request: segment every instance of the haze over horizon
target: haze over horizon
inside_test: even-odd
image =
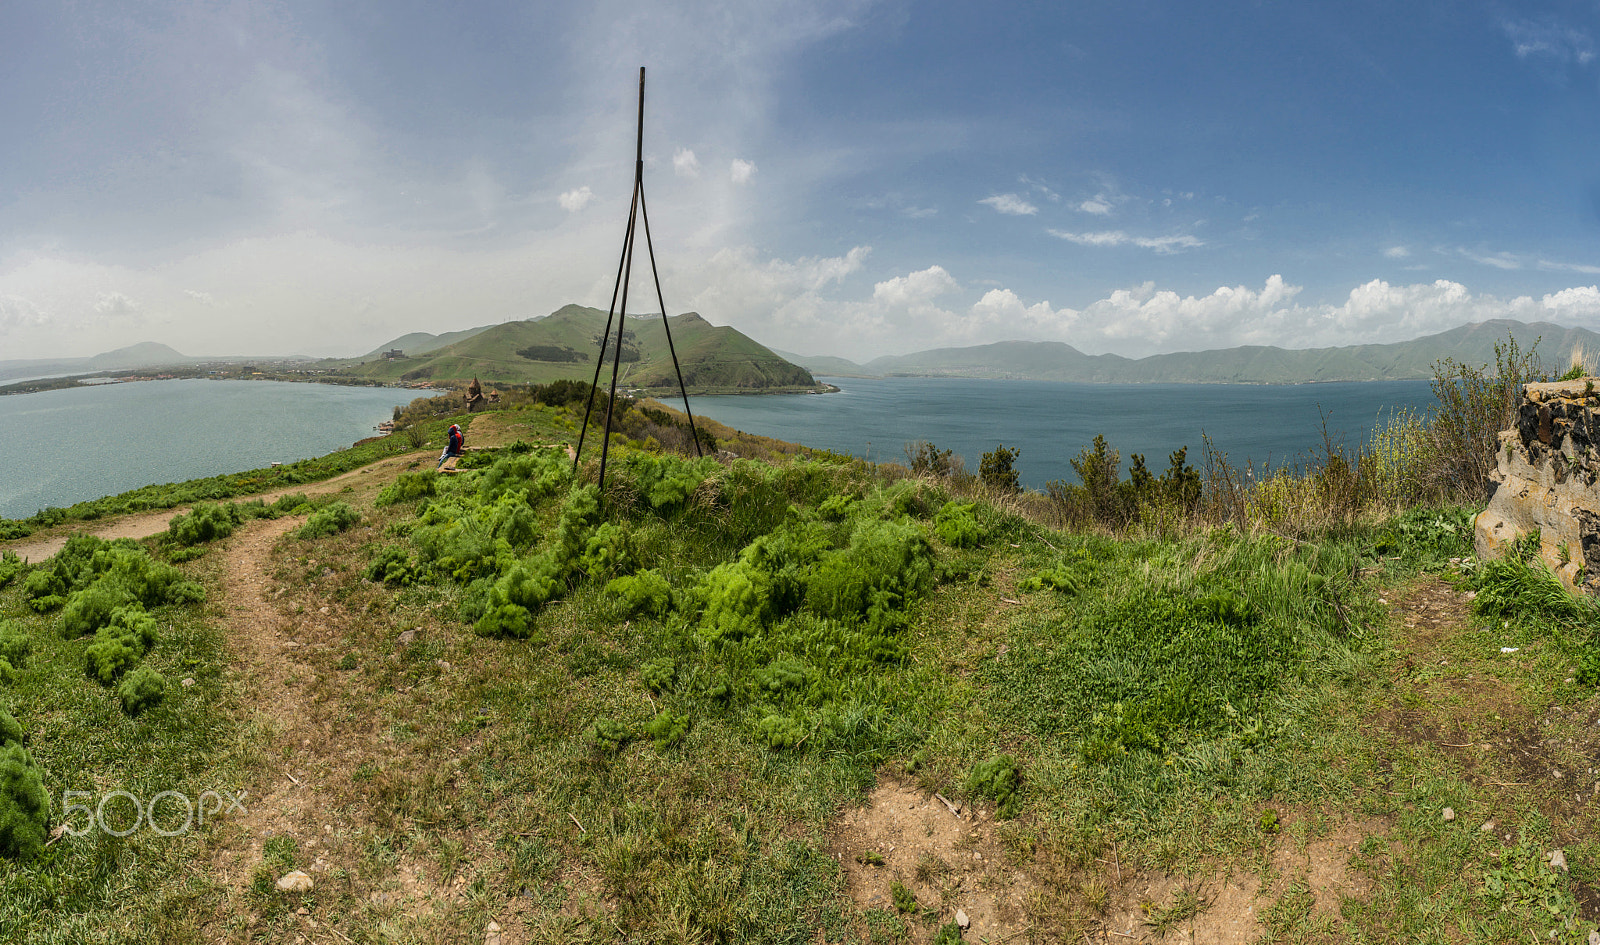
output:
[[[0,359],[86,356],[149,340],[192,354],[357,354],[412,330],[439,333],[546,314],[568,303],[607,307],[631,194],[638,66],[649,67],[645,180],[666,303],[788,351],[853,359],[1007,340],[1062,340],[1089,354],[1143,355],[1261,343],[1291,348],[1399,341],[1495,317],[1600,329],[1600,8],[1577,2],[1189,4],[1160,0],[1064,7],[863,1],[402,5],[373,1],[23,2],[0,10],[0,292]],[[655,309],[636,284],[629,312]]]

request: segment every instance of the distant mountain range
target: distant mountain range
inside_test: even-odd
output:
[[[608,313],[602,310],[570,304],[545,317],[499,324],[436,336],[418,332],[395,339],[361,359],[322,361],[314,366],[360,377],[390,381],[462,381],[475,377],[487,383],[547,383],[558,379],[592,380]],[[765,391],[814,389],[817,385],[809,371],[789,362],[732,327],[714,327],[695,312],[671,317],[672,342],[686,387],[700,391]],[[631,388],[660,391],[676,388],[677,379],[660,315],[627,317],[618,383]],[[609,381],[614,340],[608,349],[603,380]],[[387,357],[390,350],[402,352],[400,357]]]
[[[696,313],[671,317],[672,337],[687,386],[696,391],[773,391],[815,389],[814,375],[859,377],[934,376],[1106,383],[1237,383],[1270,384],[1431,378],[1435,362],[1448,358],[1467,365],[1493,365],[1496,346],[1513,337],[1524,351],[1535,347],[1549,369],[1564,371],[1576,349],[1600,361],[1600,333],[1550,324],[1494,319],[1399,343],[1306,349],[1253,346],[1158,355],[1137,359],[1108,355],[1089,355],[1061,342],[1008,342],[877,358],[863,364],[836,357],[798,355],[767,348],[732,328],[712,326]],[[383,381],[462,381],[476,376],[487,383],[543,383],[559,379],[591,380],[606,312],[570,304],[548,316],[432,335],[420,332],[400,336],[359,358],[320,360],[308,366]],[[0,383],[25,378],[159,368],[248,359],[186,356],[163,344],[141,343],[88,358],[0,361]],[[628,317],[620,382],[629,387],[663,391],[676,385],[660,316]],[[392,349],[404,353],[399,358],[385,357]]]
[[[0,360],[0,381],[56,375],[86,374],[108,371],[187,365],[208,360],[186,356],[163,344],[144,342],[86,358]]]
[[[1546,323],[1527,324],[1509,320],[1491,320],[1400,343],[1305,349],[1256,346],[1156,355],[1135,360],[1115,355],[1088,355],[1067,344],[1056,342],[1006,342],[972,347],[936,349],[906,355],[881,357],[860,365],[837,357],[813,357],[777,352],[818,375],[874,377],[897,376],[936,376],[1104,383],[1242,383],[1259,384],[1424,379],[1432,377],[1434,364],[1447,357],[1468,365],[1494,365],[1494,346],[1513,338],[1524,351],[1537,344],[1537,352],[1550,368],[1565,370],[1576,347],[1593,361],[1600,357],[1600,333]]]

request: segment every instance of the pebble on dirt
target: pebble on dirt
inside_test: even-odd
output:
[[[314,884],[312,878],[303,871],[296,870],[284,875],[278,880],[276,885],[279,890],[287,892],[307,892],[311,890]]]

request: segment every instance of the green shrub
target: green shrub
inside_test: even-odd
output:
[[[655,693],[660,694],[671,690],[676,679],[677,671],[677,663],[671,656],[664,656],[649,660],[642,664],[639,671],[641,680],[648,689]]]
[[[934,584],[933,554],[922,526],[909,520],[887,521],[859,520],[845,549],[827,556],[817,566],[806,590],[806,603],[819,614],[841,620],[863,618],[884,628],[903,624],[905,608],[926,594]]]
[[[10,712],[4,708],[0,706],[0,748],[9,744],[21,744],[23,737],[23,730],[20,724]]]
[[[628,528],[609,522],[604,522],[598,526],[588,538],[579,564],[583,571],[593,577],[626,572],[632,568],[633,554]]]
[[[565,587],[560,567],[548,552],[517,562],[491,585],[484,614],[474,628],[479,635],[527,638],[532,634],[531,611],[551,600]]]
[[[655,747],[659,752],[681,741],[689,729],[689,721],[687,717],[668,710],[663,710],[645,724],[644,731],[653,741]]]
[[[364,576],[369,580],[381,583],[402,586],[411,584],[417,577],[417,564],[410,554],[402,546],[392,545],[385,547],[364,571]]]
[[[660,618],[672,609],[672,587],[661,574],[654,570],[644,570],[634,574],[616,578],[607,583],[605,589],[608,594],[622,598],[629,615],[644,614]]]
[[[49,812],[49,800],[42,783],[41,771],[18,739],[0,742],[0,855],[18,859],[29,859],[42,851],[46,835]],[[1,709],[0,717],[9,718]]]
[[[126,675],[117,687],[116,692],[124,712],[130,716],[136,716],[160,703],[164,699],[166,691],[166,680],[160,673],[147,666],[141,666]]]
[[[202,503],[197,505],[187,514],[176,516],[169,521],[168,532],[170,539],[184,546],[189,546],[228,537],[246,517],[240,506],[232,503]]]
[[[616,753],[631,737],[631,733],[625,725],[607,717],[600,717],[595,720],[585,732],[585,739],[594,751],[605,754]]]
[[[709,642],[721,639],[737,640],[758,632],[770,615],[770,593],[772,578],[764,571],[743,559],[720,564],[708,574],[702,586],[702,594],[706,603],[699,631],[701,637]]]
[[[73,593],[62,612],[61,631],[64,637],[71,639],[95,633],[109,624],[115,611],[133,601],[134,597],[122,585],[109,581],[100,581],[85,589]]]
[[[980,464],[980,478],[985,486],[1002,492],[1013,493],[1020,490],[1019,475],[1014,466],[1015,461],[1020,455],[1020,449],[1008,449],[998,444],[996,450],[983,454]]]
[[[935,534],[945,543],[956,548],[974,548],[979,546],[987,539],[987,532],[978,522],[975,503],[960,503],[952,501],[945,504],[935,517]]]
[[[24,669],[32,646],[30,638],[20,625],[13,621],[0,620],[0,658],[6,661],[15,669]]]
[[[28,566],[14,551],[7,550],[0,554],[0,588],[7,586],[26,570]]]
[[[155,619],[135,604],[116,609],[106,625],[97,632],[94,640],[86,650],[86,673],[104,684],[109,684],[135,665],[156,642],[157,630]]]
[[[1006,819],[1014,818],[1020,805],[1019,789],[1020,785],[1020,774],[1013,756],[1002,754],[975,765],[966,780],[964,787],[971,796],[991,798],[998,803],[997,818]]]
[[[70,588],[62,576],[54,569],[41,569],[31,571],[23,583],[22,591],[25,600],[39,613],[61,606]],[[47,600],[60,601],[53,606],[40,606],[37,602],[43,602]]]
[[[335,502],[312,514],[306,523],[296,533],[297,538],[312,539],[329,536],[345,530],[359,522],[361,518],[360,513],[344,502]]]
[[[806,726],[801,722],[789,716],[778,714],[768,714],[757,723],[756,733],[763,742],[773,749],[789,749],[796,748],[803,744],[807,736]]]
[[[1592,617],[1595,611],[1594,604],[1576,598],[1564,587],[1557,576],[1537,558],[1531,563],[1513,555],[1481,562],[1471,582],[1477,592],[1472,607],[1476,614],[1571,625]]]
[[[414,472],[401,472],[394,481],[380,491],[375,501],[376,505],[383,507],[437,495],[437,486],[438,474],[433,470],[423,470]]]

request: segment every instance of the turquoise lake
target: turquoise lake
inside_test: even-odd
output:
[[[1399,408],[1426,412],[1434,402],[1429,383],[1423,380],[1295,385],[1115,385],[938,378],[829,378],[819,378],[842,389],[827,395],[692,397],[694,411],[741,430],[880,461],[905,462],[904,444],[922,439],[963,456],[969,471],[976,472],[982,455],[1001,445],[1022,450],[1016,464],[1023,485],[1040,490],[1048,480],[1076,480],[1070,461],[1100,433],[1121,455],[1125,472],[1130,454],[1142,453],[1153,474],[1167,469],[1169,453],[1187,445],[1190,466],[1203,462],[1202,432],[1237,466],[1295,464],[1323,447],[1323,417],[1334,441],[1353,448],[1366,440],[1382,418]]]
[[[742,430],[881,461],[905,461],[904,444],[923,439],[956,451],[974,472],[983,453],[1002,445],[1022,449],[1016,465],[1025,485],[1039,489],[1049,480],[1074,478],[1069,462],[1101,432],[1126,461],[1136,451],[1158,475],[1171,452],[1187,445],[1190,465],[1200,465],[1202,431],[1235,463],[1279,466],[1300,461],[1322,446],[1322,417],[1335,440],[1353,447],[1366,438],[1381,418],[1396,409],[1426,410],[1434,402],[1427,381],[1274,386],[1214,385],[1101,385],[936,378],[829,379],[841,392],[823,395],[692,397],[694,411]],[[325,454],[373,434],[375,425],[416,396],[410,390],[254,381],[185,380],[118,384],[0,397],[0,441],[9,444],[13,457],[0,477],[0,516],[11,518],[148,485],[246,470]]]
[[[319,384],[194,379],[110,384],[0,397],[0,442],[6,443],[11,457],[0,476],[0,518],[24,518],[47,506],[63,506],[144,486],[235,472],[323,455],[375,434],[375,424],[391,418],[395,406],[409,403],[418,392],[393,388],[362,388]]]

